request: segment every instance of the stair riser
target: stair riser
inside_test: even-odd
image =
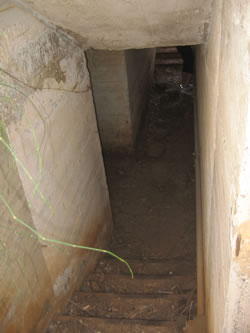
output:
[[[97,273],[90,276],[89,281],[84,281],[80,291],[91,292],[105,292],[136,294],[173,294],[178,293],[181,291],[187,291],[195,288],[196,281],[194,276],[189,276],[161,277],[146,278],[143,276],[139,278],[138,276],[133,279],[128,275],[123,275],[99,274]]]
[[[161,320],[176,320],[178,315],[186,308],[188,300],[188,295],[169,295],[155,296],[151,297],[142,295],[126,295],[98,293],[81,293],[76,293],[68,304],[64,315],[73,316],[85,316],[116,319]]]
[[[130,264],[134,274],[149,275],[170,275],[168,276],[177,275],[182,275],[194,272],[196,269],[195,263],[191,262],[174,261],[172,262],[145,262],[141,261],[129,260],[129,264]],[[123,274],[128,272],[127,267],[122,263],[117,260],[109,259],[104,259],[100,261],[100,262],[95,272],[104,273]]]
[[[143,321],[115,320],[111,320],[96,318],[72,318],[62,317],[57,320],[51,324],[47,332],[48,333],[109,333],[113,332],[126,333],[178,333],[182,332],[178,328],[175,322],[171,322],[165,321],[160,323],[158,322]]]

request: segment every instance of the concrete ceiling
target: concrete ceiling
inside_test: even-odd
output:
[[[133,48],[145,48],[161,46],[168,46],[186,44],[199,44],[206,41],[210,14],[210,0],[97,0],[15,0],[17,4],[25,7],[41,18],[47,20],[61,28],[81,42],[83,47],[89,48],[119,50]]]

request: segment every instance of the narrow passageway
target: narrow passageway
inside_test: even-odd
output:
[[[0,127],[0,233],[0,333],[128,333],[187,333],[201,332],[250,333],[250,169],[249,46],[250,14],[248,1],[218,0],[152,1],[120,0],[98,1],[0,0],[0,88],[1,92]],[[130,265],[135,273],[131,279]]]
[[[143,130],[140,136],[137,150],[135,156],[129,157],[106,157],[106,167],[115,227],[114,239],[112,243],[112,250],[117,251],[123,256],[134,258],[163,259],[179,257],[191,257],[195,255],[194,190],[193,145],[192,106],[190,96],[180,95],[176,92],[162,94],[156,91],[152,95],[148,113]]]
[[[65,312],[51,323],[48,333],[61,332],[112,333],[182,332],[187,320],[194,317],[196,309],[196,256],[194,175],[193,154],[194,149],[192,96],[180,94],[178,90],[166,90],[154,88],[138,139],[136,151],[133,156],[115,155],[105,155],[105,163],[113,214],[114,230],[110,249],[131,263],[135,276],[132,280],[126,266],[113,258],[108,256],[102,257],[95,272],[82,285],[80,292],[76,292],[66,307]]]

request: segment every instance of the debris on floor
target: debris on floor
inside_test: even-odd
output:
[[[75,292],[65,309],[64,313],[54,319],[46,333],[118,333],[182,333],[187,321],[195,319],[196,311],[196,248],[194,176],[193,155],[194,144],[193,140],[193,113],[192,96],[180,95],[178,90],[165,91],[154,89],[144,124],[139,137],[136,152],[133,156],[105,155],[105,163],[113,213],[114,233],[110,249],[129,262],[136,276],[132,280],[126,266],[113,258],[106,256],[102,257],[96,269],[83,284],[80,291]]]

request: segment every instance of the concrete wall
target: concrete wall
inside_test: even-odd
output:
[[[153,48],[159,46],[173,46],[185,44],[195,45],[204,42],[207,37],[207,30],[209,21],[210,7],[211,0],[158,0],[154,1],[150,0],[104,0],[100,1],[86,0],[81,1],[75,0],[68,1],[62,0],[16,0],[17,3],[23,4],[29,8],[35,13],[38,13],[55,24],[71,34],[86,48],[118,50],[133,48]]]
[[[70,39],[50,29],[36,19],[5,1],[0,8],[0,66],[1,70],[0,97],[1,140],[0,145],[0,235],[0,332],[21,333],[38,332],[46,326],[48,320],[63,304],[79,281],[79,272],[82,279],[94,266],[97,258],[96,253],[46,241],[45,237],[76,244],[105,248],[111,232],[111,213],[91,90],[84,52]],[[37,232],[41,235],[42,239],[38,239]]]
[[[142,112],[146,110],[150,91],[152,85],[154,68],[155,58],[155,49],[143,49],[139,50],[129,50],[125,51],[126,65],[128,85],[128,89],[129,97],[131,118],[132,128],[133,142],[135,141],[138,130],[140,123]]]
[[[130,106],[128,94],[126,64],[125,54],[124,51],[111,51],[89,50],[87,52],[88,66],[90,73],[91,81],[93,89],[94,100],[102,145],[104,150],[127,150],[132,148],[132,127],[130,113]]]
[[[135,140],[142,112],[146,107],[148,99],[148,92],[152,82],[154,59],[154,49],[147,49],[143,50],[113,51],[91,50],[87,50],[88,66],[92,83],[98,123],[103,149],[107,151],[132,151]]]
[[[202,214],[204,249],[206,311],[208,332],[246,333],[250,331],[250,318],[249,314],[250,304],[250,273],[249,266],[250,244],[250,155],[249,149],[250,145],[249,74],[249,59],[250,7],[248,1],[216,0],[214,5],[209,38],[207,43],[197,48],[197,86],[200,150],[202,198]]]

